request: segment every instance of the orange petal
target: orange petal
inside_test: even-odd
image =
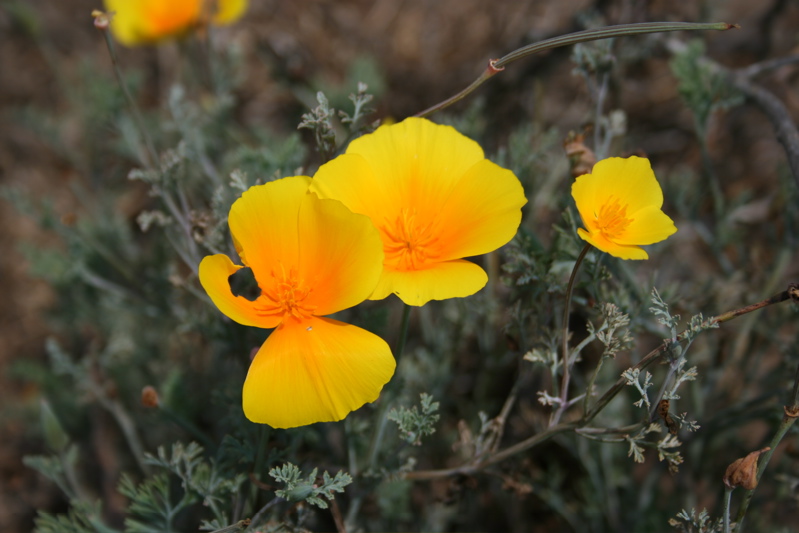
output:
[[[251,364],[243,389],[243,410],[248,419],[254,422],[267,424],[276,428],[290,428],[314,423],[341,420],[350,412],[377,399],[382,388],[392,376],[395,368],[395,361],[388,346],[381,338],[360,328],[326,318],[313,318],[300,324],[289,322],[274,331],[265,342]]]
[[[104,0],[107,11],[116,13],[112,18],[110,27],[116,39],[124,45],[129,46],[151,43],[169,37],[177,35],[191,28],[199,20],[201,4],[198,0],[172,0],[168,2],[161,0]]]
[[[232,204],[228,219],[231,233],[238,251],[243,252],[242,261],[253,270],[254,276],[263,290],[270,281],[274,270],[279,270],[281,263],[286,269],[297,264],[299,257],[298,217],[300,206],[307,194],[310,178],[301,176],[282,179],[253,187],[243,193],[241,197]]]
[[[517,232],[522,217],[521,208],[527,202],[521,183],[512,172],[499,166],[488,160],[483,159],[471,167],[455,184],[449,195],[436,206],[430,206],[438,211],[436,215],[441,231],[442,252],[441,261],[479,255],[495,250],[510,241]]]
[[[367,216],[355,214],[338,201],[319,198],[313,193],[307,195],[301,207],[298,223],[298,228],[300,243],[298,271],[313,289],[313,294],[309,296],[309,302],[315,306],[315,315],[324,316],[354,306],[368,298],[375,288],[383,269],[383,248],[379,233]]]
[[[464,260],[455,260],[435,264],[428,269],[408,271],[385,270],[379,284],[369,299],[376,300],[382,299],[393,293],[408,305],[421,306],[432,300],[442,300],[450,298],[470,296],[480,290],[486,285],[488,278],[484,270],[474,263]]]
[[[199,277],[201,284],[214,303],[226,316],[243,325],[265,328],[275,328],[280,321],[278,317],[265,317],[258,313],[255,303],[243,297],[234,295],[231,291],[229,277],[243,267],[234,265],[228,257],[221,254],[205,257],[201,262],[199,268]]]

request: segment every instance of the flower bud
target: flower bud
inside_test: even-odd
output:
[[[757,474],[757,461],[760,455],[770,450],[770,447],[766,447],[758,451],[752,452],[745,457],[738,459],[731,464],[726,470],[723,480],[726,486],[730,488],[742,487],[747,490],[752,490],[758,485]]]
[[[148,385],[143,388],[141,398],[141,402],[144,407],[151,408],[158,407],[160,402],[158,394],[154,387]]]

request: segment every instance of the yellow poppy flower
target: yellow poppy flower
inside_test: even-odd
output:
[[[572,195],[586,229],[578,228],[578,233],[581,238],[600,250],[623,259],[648,259],[648,254],[639,246],[651,244],[664,240],[677,231],[673,221],[662,211],[663,195],[648,159],[633,156],[628,158],[607,158],[596,163],[591,173],[577,177],[572,187]]]
[[[104,0],[107,11],[114,13],[110,26],[115,38],[125,46],[154,43],[167,38],[178,36],[194,28],[210,22],[216,25],[227,25],[241,17],[247,7],[249,0]]]
[[[447,126],[437,125],[425,119],[409,118],[400,123],[385,126],[352,142],[345,153],[322,166],[315,175],[311,189],[323,197],[341,200],[351,211],[369,216],[381,235],[385,257],[383,275],[370,299],[380,300],[393,293],[410,305],[420,306],[429,301],[468,296],[480,290],[487,282],[486,272],[477,265],[462,258],[488,253],[507,243],[515,235],[521,220],[521,208],[526,202],[522,186],[514,174],[485,159],[480,145]]]
[[[364,404],[375,400],[394,372],[395,361],[387,344],[379,337],[358,327],[322,317],[358,304],[369,296],[378,282],[382,269],[383,253],[379,235],[367,217],[350,212],[340,202],[320,198],[308,191],[311,179],[302,175],[249,188],[232,206],[229,216],[230,231],[244,266],[235,265],[226,255],[217,254],[203,258],[198,271],[201,284],[218,308],[231,319],[244,325],[274,329],[253,360],[243,387],[243,410],[249,420],[279,428],[290,428],[322,421],[337,421]],[[251,268],[261,294],[254,301],[232,294],[229,277],[245,266]]]

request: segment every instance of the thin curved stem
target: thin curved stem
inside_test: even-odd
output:
[[[144,120],[136,102],[130,93],[124,81],[117,58],[114,46],[107,28],[99,30],[105,41],[110,57],[116,79],[130,108],[132,116],[146,149],[144,161],[147,168],[155,168],[158,164],[158,157],[157,152],[153,143],[144,124]]]
[[[567,407],[568,393],[568,388],[570,380],[570,369],[571,363],[569,355],[568,341],[569,337],[569,320],[571,299],[577,274],[580,266],[588,252],[591,248],[591,244],[586,244],[576,259],[567,287],[562,320],[562,362],[563,368],[561,385],[560,390],[560,403],[551,420],[550,426],[558,423],[563,413]]]
[[[414,115],[420,117],[426,117],[461,100],[473,92],[486,81],[503,70],[505,66],[515,61],[543,51],[584,42],[631,35],[690,30],[728,30],[739,26],[726,23],[695,23],[673,22],[653,22],[647,23],[626,24],[586,30],[556,37],[528,45],[515,50],[499,59],[489,61],[488,67],[481,73],[479,77],[466,88],[455,95]]]

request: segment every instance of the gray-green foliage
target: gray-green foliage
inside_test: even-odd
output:
[[[321,483],[317,478],[318,469],[314,468],[308,476],[304,477],[300,469],[290,462],[279,467],[275,467],[269,471],[269,475],[280,483],[285,484],[285,488],[274,491],[277,496],[291,502],[304,501],[323,509],[329,508],[324,498],[331,501],[335,498],[334,492],[343,493],[346,486],[353,482],[350,475],[342,471],[337,472],[335,476],[331,478],[327,471],[323,472]]]
[[[420,393],[420,407],[414,406],[409,409],[405,407],[390,410],[387,415],[388,419],[397,423],[401,438],[410,444],[418,446],[421,445],[423,437],[435,433],[435,423],[439,420],[440,416],[437,412],[439,407],[439,402],[434,402],[432,396],[425,393]]]
[[[723,73],[705,60],[705,47],[702,41],[698,39],[692,39],[682,51],[676,53],[670,64],[672,71],[679,81],[679,93],[694,114],[697,129],[701,136],[705,134],[708,121],[713,111],[720,109],[726,109],[740,104],[743,100],[742,95],[733,88]]]

